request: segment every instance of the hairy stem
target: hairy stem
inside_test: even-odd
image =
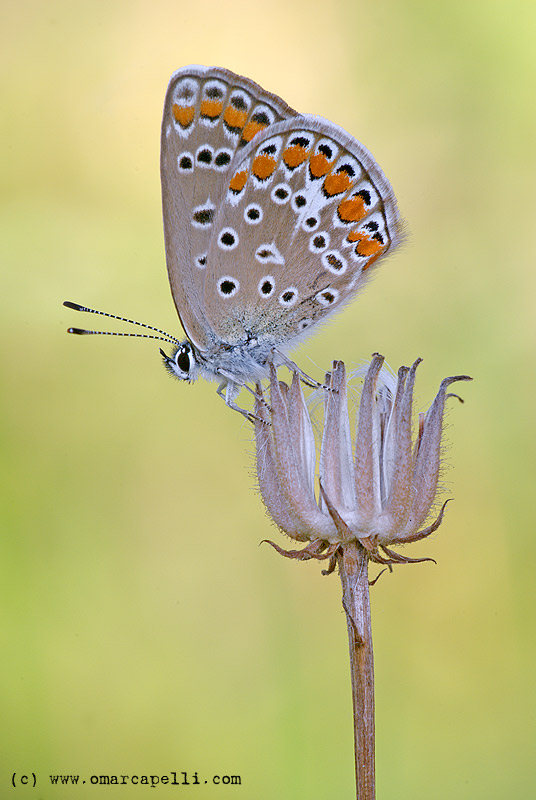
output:
[[[365,549],[355,541],[344,545],[339,552],[338,561],[343,593],[343,606],[346,613],[349,642],[353,702],[355,756],[356,784],[356,800],[375,800],[375,720],[374,697],[374,675],[368,575],[368,561]]]

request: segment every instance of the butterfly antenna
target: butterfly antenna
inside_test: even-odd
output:
[[[164,335],[162,336],[117,332],[90,330],[72,327],[68,329],[68,333],[80,335],[100,335],[123,336],[138,338],[147,338],[156,339],[180,346],[180,341],[166,332],[155,327],[136,321],[105,312],[92,309],[70,301],[64,301],[63,305],[73,310],[96,314],[108,317],[131,324],[137,325]]]

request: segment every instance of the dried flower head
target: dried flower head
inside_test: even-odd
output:
[[[367,551],[370,559],[387,565],[422,560],[405,557],[390,549],[390,545],[401,545],[424,538],[437,529],[443,518],[446,502],[433,523],[424,525],[436,502],[441,459],[442,424],[448,387],[457,380],[471,380],[467,375],[444,378],[432,404],[426,413],[421,415],[415,440],[412,435],[412,411],[415,377],[420,358],[412,366],[399,368],[396,389],[392,391],[382,378],[383,357],[375,353],[367,370],[360,398],[354,449],[348,407],[346,370],[342,362],[335,362],[326,382],[324,423],[319,463],[319,495],[315,496],[316,448],[313,427],[298,376],[294,376],[290,386],[278,381],[274,368],[271,373],[269,406],[264,400],[260,385],[256,405],[256,451],[258,480],[262,498],[271,517],[278,527],[295,540],[309,543],[302,551],[285,551],[273,544],[279,552],[294,558],[331,558],[342,544],[358,541]]]

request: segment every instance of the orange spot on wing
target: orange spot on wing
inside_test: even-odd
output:
[[[271,176],[275,170],[277,165],[276,161],[272,156],[265,154],[261,154],[254,159],[252,166],[252,172],[259,180],[264,180]]]
[[[339,218],[344,222],[356,222],[362,219],[367,214],[363,199],[360,197],[354,197],[342,201],[339,205],[337,211]]]
[[[209,100],[201,101],[200,112],[202,116],[207,117],[211,119],[215,119],[221,114],[223,107],[223,103],[218,100]]]
[[[385,244],[380,243],[376,238],[368,236],[364,231],[355,230],[350,233],[347,238],[349,242],[356,242],[355,253],[360,256],[369,258],[367,264],[363,267],[363,271],[369,268],[385,249]]]
[[[320,153],[311,156],[310,161],[310,171],[313,178],[319,178],[328,173],[332,165],[328,160],[324,154]]]
[[[347,173],[343,171],[327,176],[324,182],[323,188],[327,195],[333,196],[344,192],[351,186],[351,180]]]
[[[376,240],[372,239],[365,239],[356,246],[357,253],[362,256],[370,256],[379,254],[383,249],[383,245]]]
[[[230,190],[236,193],[238,193],[242,191],[246,183],[248,175],[247,170],[243,170],[236,173],[231,180],[229,186]]]
[[[194,106],[182,106],[175,103],[172,108],[173,114],[175,119],[181,126],[185,128],[189,126],[192,122],[194,117],[195,111]]]
[[[247,142],[249,142],[262,130],[267,127],[265,124],[251,120],[244,128],[242,134],[242,139]]]
[[[307,148],[306,148],[301,145],[294,145],[284,149],[282,156],[284,163],[291,169],[298,167],[307,158],[308,152]]]
[[[247,117],[247,111],[238,109],[232,106],[228,106],[224,113],[224,120],[230,128],[235,128],[242,129],[246,121]]]
[[[363,266],[362,270],[363,272],[367,270],[381,255],[383,251],[383,246],[380,246],[380,249],[376,254],[369,258],[368,262]]]

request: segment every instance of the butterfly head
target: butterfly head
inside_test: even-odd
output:
[[[199,375],[201,369],[193,347],[189,340],[184,340],[175,350],[173,354],[169,356],[160,348],[160,353],[163,359],[164,365],[168,372],[179,380],[185,380],[189,382],[195,381]]]
[[[86,335],[123,336],[139,338],[157,339],[169,343],[175,347],[173,353],[170,357],[160,348],[160,353],[168,372],[180,380],[186,380],[190,382],[196,380],[202,370],[201,363],[202,359],[199,353],[188,339],[181,341],[162,330],[137,321],[89,308],[70,301],[65,301],[63,305],[73,310],[105,316],[155,331],[159,335],[153,334],[140,334],[91,330],[79,328],[69,328],[68,332],[73,334]]]

